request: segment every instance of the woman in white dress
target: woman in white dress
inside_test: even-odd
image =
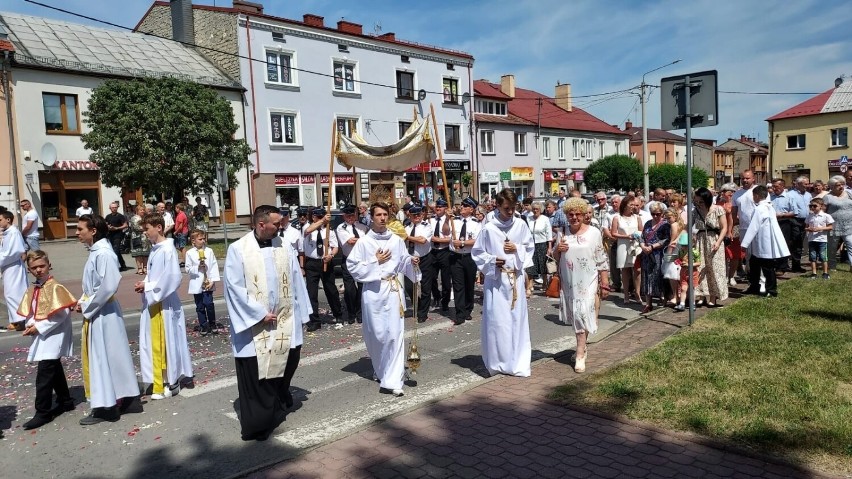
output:
[[[563,322],[572,324],[575,330],[577,346],[576,348],[575,371],[579,373],[585,371],[588,335],[596,332],[598,325],[597,303],[599,298],[606,299],[610,291],[608,273],[608,258],[604,248],[600,231],[583,222],[586,211],[586,201],[579,198],[571,198],[565,202],[563,207],[568,223],[567,230],[558,234],[554,251],[558,261],[562,290],[560,301],[560,318]]]
[[[621,203],[619,209],[619,214],[614,217],[610,228],[611,236],[617,240],[615,267],[620,269],[623,283],[624,301],[625,306],[630,302],[631,291],[635,294],[635,301],[639,302],[640,295],[639,272],[634,266],[636,255],[631,246],[635,234],[639,235],[642,228],[640,217],[636,212],[636,198],[627,196]]]

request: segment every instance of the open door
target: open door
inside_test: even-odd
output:
[[[39,172],[41,207],[40,216],[43,222],[43,233],[46,240],[66,239],[66,220],[67,216],[65,209],[60,200],[62,191],[61,184],[61,180],[58,175],[47,172]]]
[[[236,222],[236,216],[234,202],[234,192],[233,188],[223,192],[223,199],[224,203],[222,206],[222,212],[225,223],[231,224]]]

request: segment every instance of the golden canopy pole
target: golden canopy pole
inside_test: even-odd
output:
[[[434,143],[437,151],[437,155],[439,160],[446,199],[451,209],[453,205],[450,197],[449,186],[447,182],[442,150],[440,142],[435,114],[434,105],[430,103],[431,118],[432,118],[434,134]],[[453,220],[450,224],[452,232],[452,239],[456,240],[456,233]]]
[[[334,176],[333,172],[334,164],[334,160],[336,155],[337,139],[337,129],[336,122],[332,121],[332,128],[331,150],[330,159],[329,180],[328,203],[327,215],[331,215],[332,205],[332,196],[334,185]],[[326,233],[324,239],[324,247],[323,251],[328,254],[331,221],[326,222]],[[323,262],[323,272],[327,271],[328,263]]]

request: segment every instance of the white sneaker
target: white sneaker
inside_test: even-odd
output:
[[[765,294],[766,293],[766,289],[765,285],[761,283],[759,291],[761,294]]]
[[[534,281],[535,283],[540,285],[543,284],[543,279],[539,278],[536,278]]]
[[[150,396],[151,401],[152,400],[162,400],[166,398],[167,396],[164,394],[159,394],[155,393]],[[168,391],[168,389],[165,390]]]
[[[730,286],[736,286],[737,284],[737,282],[735,278],[733,277],[731,277],[729,281]]]
[[[401,389],[393,389],[392,391],[392,395],[396,397],[400,397],[404,396],[404,391]]]

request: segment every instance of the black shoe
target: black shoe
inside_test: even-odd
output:
[[[118,421],[120,417],[117,408],[114,407],[110,408],[97,408],[91,412],[88,416],[86,416],[79,421],[79,424],[83,426],[95,425],[105,421],[112,422]]]
[[[36,415],[22,426],[24,430],[29,430],[38,428],[49,423],[53,420],[53,416],[44,416]]]
[[[143,409],[141,401],[139,397],[126,397],[121,399],[120,404],[118,409],[120,414],[137,413],[142,413]]]
[[[803,268],[794,268],[796,269],[792,269],[791,272],[796,273],[804,273],[809,272],[805,269]]]
[[[759,290],[759,289],[748,288],[742,292],[745,295],[759,295],[761,294]]]
[[[461,318],[457,318],[459,319],[454,319],[453,322],[456,325],[460,325],[464,323],[465,321],[465,319]]]
[[[213,333],[213,329],[211,326],[207,325],[206,327],[202,328],[201,335],[202,336],[206,336]]]
[[[195,332],[199,332],[202,331],[202,326],[198,325],[196,325],[193,327],[193,331]]]
[[[69,400],[61,402],[50,411],[50,413],[53,418],[57,417],[65,412],[69,412],[75,410],[75,405],[73,400],[69,399]]]
[[[347,321],[348,325],[349,323],[350,325],[355,323],[356,321],[356,319],[354,318],[349,318]]]
[[[288,388],[285,394],[284,403],[285,407],[288,409],[293,407],[294,402],[293,397]]]
[[[448,313],[449,311],[449,306],[447,305],[442,305],[440,310],[442,314],[443,313]]]
[[[310,332],[316,331],[321,329],[322,325],[321,322],[317,321],[311,321],[307,323],[306,329],[309,333]]]
[[[119,271],[122,272],[123,272],[128,270],[132,268],[130,268],[126,266],[120,266]]]
[[[417,321],[419,323],[424,323],[426,322],[428,318],[418,318]]]

